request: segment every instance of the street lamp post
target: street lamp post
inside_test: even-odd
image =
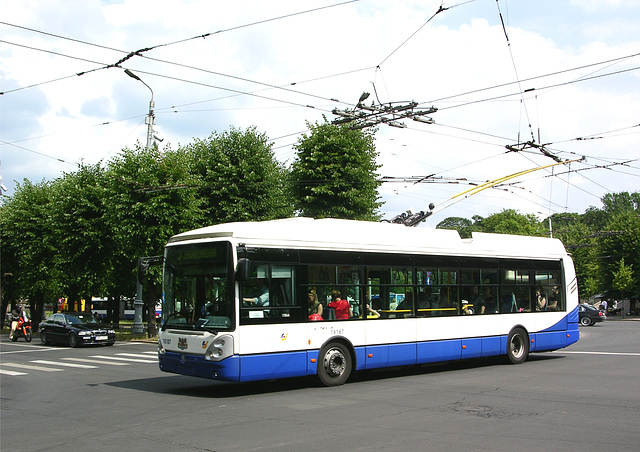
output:
[[[151,148],[153,141],[153,126],[155,123],[154,109],[155,105],[153,98],[153,89],[135,74],[126,68],[124,72],[130,77],[143,83],[151,92],[151,99],[149,105],[149,112],[145,121],[147,125],[147,141],[146,145],[149,150]],[[143,309],[142,286],[140,279],[138,281],[136,298],[134,302],[134,317],[133,334],[143,334],[143,328],[142,313]],[[138,265],[140,266],[140,261]]]
[[[147,142],[146,144],[147,148],[151,148],[153,141],[153,125],[155,125],[155,120],[154,111],[155,105],[153,97],[153,91],[150,86],[145,83],[142,79],[128,69],[123,70],[128,76],[137,80],[144,84],[151,92],[151,99],[149,105],[149,112],[145,122],[147,125]]]

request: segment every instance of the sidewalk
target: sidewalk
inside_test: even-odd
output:
[[[611,316],[607,316],[607,321],[640,321],[640,316],[636,315],[626,315],[623,317],[619,315],[613,315]]]

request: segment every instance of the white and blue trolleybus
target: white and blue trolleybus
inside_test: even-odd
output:
[[[327,386],[343,384],[354,371],[502,355],[515,364],[525,362],[529,353],[560,349],[578,341],[578,289],[573,263],[559,239],[476,233],[469,239],[461,239],[457,231],[422,228],[410,228],[395,224],[332,219],[293,218],[273,221],[220,224],[172,236],[164,251],[162,326],[159,335],[159,366],[163,371],[223,381],[240,382],[315,375]]]

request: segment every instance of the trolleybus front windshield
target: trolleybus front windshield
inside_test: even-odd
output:
[[[219,242],[172,246],[165,248],[164,281],[163,328],[216,331],[233,329],[234,321],[234,306],[232,273],[229,271],[230,247],[229,243]]]

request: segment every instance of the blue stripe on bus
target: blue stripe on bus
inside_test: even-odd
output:
[[[303,376],[307,374],[307,351],[299,351],[295,352],[251,355],[241,357],[241,363],[240,367],[241,373],[241,381],[250,381]]]
[[[223,381],[240,381],[240,357],[236,355],[219,362],[206,361],[202,356],[182,355],[178,353],[167,352],[163,355],[159,355],[159,365],[161,370],[174,373]],[[181,361],[184,356],[184,362]]]

